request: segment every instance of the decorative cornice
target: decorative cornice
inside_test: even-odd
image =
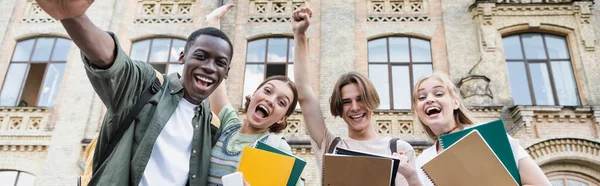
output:
[[[583,139],[567,138],[563,138],[561,139],[552,139],[545,141],[537,143],[525,149],[532,159],[537,160],[544,158],[545,159],[550,159],[549,156],[555,156],[560,153],[567,153],[571,156],[595,157],[596,161],[600,156],[600,143],[593,141]]]

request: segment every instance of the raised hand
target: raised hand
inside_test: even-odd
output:
[[[313,11],[309,8],[304,7],[294,11],[291,17],[292,27],[294,34],[305,34],[311,22],[312,12]]]
[[[36,0],[39,6],[49,15],[55,19],[62,20],[71,18],[78,17],[84,14],[94,1],[95,0]]]
[[[211,26],[216,27],[215,25],[219,25],[222,18],[229,10],[235,6],[234,4],[226,4],[228,5],[224,5],[214,10],[208,14],[205,18],[206,22],[207,22],[207,26]]]

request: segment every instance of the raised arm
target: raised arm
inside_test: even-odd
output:
[[[308,8],[302,8],[295,11],[292,15],[292,27],[294,34],[294,80],[296,84],[298,92],[298,100],[300,104],[305,122],[310,136],[320,146],[325,135],[326,129],[325,123],[320,106],[318,98],[315,94],[311,86],[310,77],[317,74],[311,74],[309,69],[310,65],[309,63],[308,46],[306,32],[311,22],[312,11]]]
[[[107,69],[113,64],[115,57],[115,44],[112,38],[105,32],[93,24],[89,18],[84,13],[94,1],[86,0],[57,0],[53,1],[43,0],[36,0],[36,1],[42,9],[55,19],[60,20],[63,26],[74,43],[77,45],[90,61],[95,66],[102,69]]]
[[[219,115],[219,113],[225,105],[229,104],[229,100],[227,94],[225,81],[222,82],[217,88],[209,97],[211,107],[211,111]],[[206,24],[204,25],[211,27],[220,28],[220,22],[222,18],[228,11],[230,9],[235,6],[232,4],[228,4],[220,7],[214,10],[206,16]]]

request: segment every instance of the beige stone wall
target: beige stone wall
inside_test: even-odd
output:
[[[347,136],[347,125],[339,118],[333,118],[330,113],[328,101],[335,82],[340,75],[351,70],[368,74],[367,41],[380,37],[393,36],[407,36],[425,39],[431,42],[433,70],[449,73],[456,84],[470,96],[466,101],[473,106],[471,110],[481,122],[502,118],[510,135],[521,140],[521,144],[546,173],[554,177],[563,172],[569,172],[597,182],[600,174],[600,96],[600,84],[594,80],[599,79],[600,44],[597,40],[600,30],[600,5],[587,1],[557,4],[516,4],[482,3],[474,4],[474,0],[423,0],[419,11],[412,11],[410,5],[401,11],[374,11],[371,0],[287,0],[281,2],[305,4],[313,9],[313,23],[308,33],[313,88],[321,101],[321,108],[328,128],[336,135]],[[0,170],[19,170],[37,175],[37,185],[72,185],[81,171],[77,164],[82,154],[82,140],[96,137],[105,108],[89,84],[77,48],[73,45],[70,51],[61,89],[54,108],[0,108]],[[582,105],[574,107],[550,106],[513,106],[501,37],[524,32],[542,32],[566,36]],[[147,1],[157,3],[151,13],[145,12],[144,1],[132,0],[96,1],[88,13],[93,22],[103,29],[115,32],[124,50],[128,53],[134,41],[156,37],[186,38],[189,33],[203,25],[203,17],[218,5],[218,1],[201,0],[193,1]],[[224,18],[221,27],[230,37],[234,45],[234,55],[227,83],[229,96],[235,108],[241,108],[247,44],[250,40],[274,36],[292,36],[291,26],[288,19],[291,8],[282,13],[273,12],[272,3],[281,1],[259,0],[228,0],[224,3],[235,3],[236,7]],[[0,16],[0,82],[3,82],[15,46],[18,41],[39,36],[68,36],[59,23],[32,9],[32,1],[5,0],[0,7],[0,11],[9,12]],[[414,125],[410,111],[377,111],[372,119],[376,130],[383,136],[397,137],[418,145],[414,148],[418,153],[432,143],[418,125]],[[284,134],[287,140],[294,143],[293,152],[306,160],[308,165],[303,173],[308,185],[320,185],[320,173],[311,150],[304,120],[299,111],[289,118],[290,123]],[[172,5],[171,15],[163,15],[160,3]],[[256,12],[256,3],[265,3],[267,9],[261,14]],[[390,8],[392,1],[383,0],[385,7]],[[469,91],[474,86],[486,91]],[[186,11],[178,8],[188,5],[190,9]],[[407,4],[415,1],[400,1]],[[239,111],[241,118],[246,114]]]

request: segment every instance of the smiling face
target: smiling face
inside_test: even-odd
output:
[[[247,107],[247,121],[253,128],[262,129],[266,129],[275,124],[284,124],[287,118],[286,114],[289,108],[295,105],[295,99],[293,90],[286,82],[278,80],[270,80],[256,90],[253,95]]]
[[[345,122],[346,122],[350,129],[357,131],[361,131],[369,126],[371,123],[372,110],[367,109],[364,104],[366,102],[361,97],[359,87],[356,83],[351,83],[342,87],[341,91],[342,103],[342,111],[341,116]]]
[[[229,69],[231,48],[227,42],[221,38],[208,35],[200,35],[195,40],[193,44],[186,52],[180,54],[179,62],[184,64],[182,83],[185,90],[184,98],[194,104],[199,104],[211,94],[228,74]]]
[[[459,108],[459,101],[453,97],[449,91],[438,78],[430,78],[423,81],[418,85],[417,92],[416,104],[414,108],[421,122],[430,128],[445,129],[452,129],[456,124],[454,117],[454,111]]]

